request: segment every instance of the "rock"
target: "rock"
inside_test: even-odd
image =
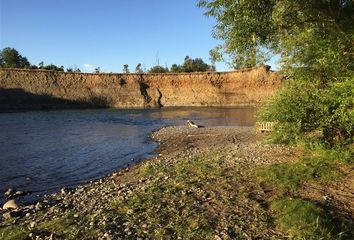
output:
[[[10,200],[6,202],[3,206],[3,208],[4,210],[9,209],[17,209],[18,207],[17,202],[16,204],[15,200]]]
[[[11,212],[6,212],[8,213],[5,213],[2,215],[4,219],[8,219],[12,218]]]
[[[62,195],[66,195],[68,193],[68,189],[64,187],[64,188],[61,189],[61,193]]]
[[[16,191],[14,194],[14,196],[20,196],[24,195],[24,192],[20,191]]]
[[[107,233],[106,232],[103,236],[108,240],[112,239],[110,235]]]
[[[30,228],[35,228],[36,224],[36,222],[32,221],[30,224]]]
[[[42,209],[42,205],[39,201],[35,206],[35,210],[41,210]]]
[[[32,210],[36,207],[33,205],[28,205],[26,208],[30,210]]]
[[[7,197],[13,194],[14,190],[15,189],[10,188],[3,194]]]

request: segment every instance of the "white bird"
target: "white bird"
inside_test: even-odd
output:
[[[198,128],[202,127],[198,125],[193,122],[194,121],[188,120],[187,123],[189,127]]]

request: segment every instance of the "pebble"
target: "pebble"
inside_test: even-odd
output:
[[[17,202],[16,204],[15,200],[10,200],[6,202],[3,206],[3,208],[4,210],[9,209],[17,209],[18,207]]]
[[[39,201],[35,206],[35,210],[41,210],[42,209],[42,205]]]
[[[4,194],[6,195],[4,196],[8,196],[13,194],[14,190],[13,188],[9,188]]]
[[[7,212],[2,215],[2,216],[4,219],[8,219],[12,218],[11,212]]]
[[[16,191],[14,195],[15,196],[20,196],[24,194],[22,191]]]
[[[36,224],[36,222],[32,221],[30,224],[30,228],[35,228]]]

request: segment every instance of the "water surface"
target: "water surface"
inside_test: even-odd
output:
[[[157,144],[149,138],[151,132],[167,125],[184,125],[189,119],[206,126],[250,126],[254,124],[255,108],[178,108],[174,109],[126,110],[82,110],[14,113],[0,114],[0,204],[5,201],[3,194],[9,187],[25,192],[25,196],[20,199],[24,201],[35,201],[37,196],[58,191],[62,186],[73,187],[85,182],[99,178],[118,170],[151,155]]]

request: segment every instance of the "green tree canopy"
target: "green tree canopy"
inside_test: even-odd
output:
[[[211,51],[212,60],[219,61],[226,55],[231,56],[231,64],[235,67],[248,67],[263,63],[273,54],[279,54],[281,58],[281,64],[284,70],[305,69],[316,73],[320,72],[322,76],[347,76],[354,67],[354,57],[353,53],[354,43],[354,5],[352,0],[313,0],[309,1],[297,0],[249,0],[245,1],[225,0],[200,0],[199,5],[207,10],[205,14],[216,18],[217,24],[214,29],[213,36],[224,42]]]
[[[26,57],[24,57],[21,55],[19,53],[16,49],[7,47],[0,51],[0,67],[9,68],[28,68],[31,66],[29,62]]]
[[[183,72],[200,72],[211,71],[215,71],[215,67],[207,64],[200,58],[197,58],[193,59],[188,56],[186,56],[184,60],[184,61],[183,65],[181,65],[173,64],[171,67],[171,72],[178,72],[176,73]]]
[[[169,72],[169,70],[166,66],[165,68],[161,66],[157,66],[159,65],[153,67],[147,72],[152,73],[165,73]]]

